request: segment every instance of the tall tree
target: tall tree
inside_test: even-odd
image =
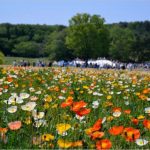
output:
[[[46,45],[45,47],[45,51],[46,55],[48,55],[51,60],[69,60],[73,59],[73,57],[72,50],[68,49],[65,44],[66,31],[65,29],[61,31],[56,31],[51,34],[50,35],[47,40],[47,43],[44,45]]]
[[[66,42],[67,47],[74,50],[74,54],[78,57],[85,60],[92,58],[102,57],[106,57],[108,56],[109,42],[109,33],[105,25],[104,24],[104,19],[102,18],[98,15],[94,15],[92,16],[88,14],[84,13],[82,14],[77,14],[76,16],[72,17],[70,21],[69,20],[69,25],[67,33]]]
[[[110,52],[109,50],[110,57],[116,60],[124,61],[124,62],[133,60],[133,57],[132,59],[131,54],[133,50],[133,46],[135,39],[134,35],[132,31],[126,28],[127,29],[124,29],[120,27],[117,25],[113,26],[110,30],[111,43],[110,48]]]

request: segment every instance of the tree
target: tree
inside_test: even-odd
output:
[[[38,46],[40,45],[34,42],[31,42],[27,41],[29,42],[20,42],[19,44],[15,45],[15,48],[13,50],[14,53],[19,56],[28,57],[38,57],[39,55],[39,49],[40,47]]]
[[[3,64],[4,60],[4,55],[0,50],[0,64]]]
[[[72,18],[71,19],[69,22],[69,26],[67,31],[66,44],[68,48],[73,49],[75,56],[80,58],[86,60],[86,61],[91,58],[103,57],[107,57],[108,56],[109,42],[109,33],[105,25],[104,24],[104,19],[102,18],[98,15],[94,15],[92,16],[88,14],[84,13],[82,14],[78,14]]]
[[[51,60],[57,60],[55,61],[62,60],[69,60],[73,59],[73,55],[71,50],[67,48],[65,44],[66,31],[65,29],[61,31],[56,31],[51,34],[50,35],[47,40],[47,44],[46,42],[45,46],[46,44],[45,48],[45,52],[47,56],[48,55]]]
[[[134,35],[132,31],[126,28],[127,29],[124,29],[116,25],[117,26],[113,26],[110,30],[110,34],[111,40],[110,49],[109,53],[111,58],[122,61],[127,62],[127,61],[131,61],[133,58],[132,59],[131,54],[133,50],[133,44],[135,40]]]

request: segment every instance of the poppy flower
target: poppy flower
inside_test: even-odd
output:
[[[7,143],[7,139],[6,134],[8,130],[8,128],[1,128],[0,126],[0,134],[1,138],[0,136],[1,141],[2,141],[6,144]]]
[[[129,109],[125,110],[124,111],[125,114],[130,114],[131,112],[131,110]]]
[[[112,146],[112,144],[110,140],[108,139],[104,139],[100,140],[96,142],[96,146],[97,150],[107,149],[107,150],[111,148]]]
[[[12,106],[7,109],[9,113],[15,113],[17,110],[17,106]]]
[[[51,134],[43,134],[42,137],[42,141],[49,141],[54,140],[54,136]]]
[[[146,128],[150,130],[150,120],[146,120],[146,118],[143,122],[143,124]]]
[[[67,141],[62,139],[59,139],[57,142],[58,146],[61,148],[68,148],[72,146],[72,142]]]
[[[75,112],[76,112],[80,110],[81,108],[86,107],[87,103],[86,103],[83,101],[78,101],[80,102],[75,102],[73,103],[73,107],[70,109]]]
[[[22,110],[28,111],[32,111],[35,107],[37,105],[36,102],[30,102],[26,103],[26,104],[21,106]]]
[[[139,121],[138,119],[134,118],[130,120],[134,123],[132,124],[138,125]]]
[[[57,124],[56,127],[57,130],[59,134],[64,135],[62,134],[71,128],[71,125],[70,124],[60,123],[61,124]]]
[[[10,130],[16,130],[20,129],[22,125],[21,121],[16,121],[8,123],[8,128],[9,126]]]
[[[112,135],[118,135],[122,133],[123,132],[123,128],[125,127],[122,126],[113,126],[110,130],[109,128],[109,133]]]
[[[126,141],[130,141],[130,142],[134,141],[140,137],[140,131],[137,129],[135,129],[131,127],[128,127],[124,129],[123,132],[123,136],[125,137]]]
[[[0,126],[0,133],[6,133],[8,130],[8,128],[1,128]]]
[[[72,143],[72,147],[82,147],[83,146],[83,142],[81,141],[77,141]]]
[[[32,144],[34,145],[38,145],[42,143],[42,139],[41,136],[37,136],[39,137],[33,137],[32,140]]]
[[[92,128],[92,131],[96,131],[100,130],[102,123],[102,119],[98,119],[95,123]]]
[[[90,113],[91,109],[84,108],[76,112],[77,115],[82,116],[86,115]]]
[[[69,96],[66,100],[65,102],[61,103],[61,108],[66,108],[64,107],[71,106],[73,103],[73,97]]]
[[[144,139],[138,139],[134,142],[139,146],[143,146],[147,144],[148,144],[149,141],[148,141]]]
[[[113,107],[113,112],[121,112],[121,108],[119,107],[115,107],[114,109]]]
[[[92,141],[93,140],[94,140],[98,138],[102,138],[104,136],[104,132],[97,131],[91,134]]]

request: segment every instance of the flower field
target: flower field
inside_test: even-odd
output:
[[[150,72],[134,71],[102,70],[73,68],[45,68],[41,69],[31,68],[9,68],[0,68],[0,148],[5,149],[23,149],[57,149],[61,148],[80,149],[148,149],[150,145]]]

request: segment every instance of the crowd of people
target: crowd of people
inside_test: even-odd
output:
[[[86,62],[82,60],[65,61],[64,60],[56,62],[55,60],[54,62],[50,61],[48,62],[39,60],[31,62],[29,61],[22,60],[18,61],[14,60],[13,62],[13,66],[23,67],[27,67],[31,66],[36,67],[49,67],[54,66],[67,67],[69,66],[74,67],[89,68],[106,69],[121,69],[125,70],[126,69],[131,70],[141,68],[146,69],[150,69],[150,62],[144,63],[124,63],[116,61],[108,60],[104,59],[100,59],[98,60],[89,60]]]
[[[14,60],[13,62],[13,66],[18,67],[28,67],[32,66],[35,67],[51,67],[52,66],[52,62],[50,61],[47,63],[44,61],[37,60],[36,63],[34,60],[32,63],[29,61],[22,60],[18,61]]]

